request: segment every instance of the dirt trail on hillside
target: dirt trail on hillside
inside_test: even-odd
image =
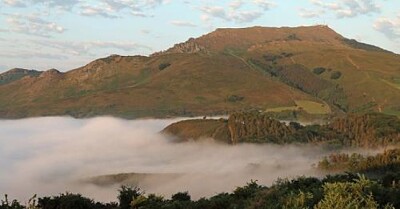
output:
[[[355,67],[356,67],[357,70],[361,69],[360,68],[360,66],[353,61],[350,56],[351,55],[347,55],[346,57],[349,62]]]

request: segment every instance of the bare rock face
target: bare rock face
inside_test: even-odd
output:
[[[41,72],[40,78],[51,78],[58,77],[63,75],[64,74],[56,69],[50,69],[46,71],[45,70],[42,74]]]
[[[167,54],[184,53],[190,54],[195,53],[208,53],[207,49],[196,42],[196,40],[197,39],[191,38],[187,41],[182,43],[176,44],[171,48],[165,51],[157,52],[151,55],[151,56],[155,56]]]

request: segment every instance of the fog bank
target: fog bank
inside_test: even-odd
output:
[[[84,184],[80,180],[95,176],[122,173],[180,174],[178,177],[170,178],[154,177],[144,178],[139,181],[139,186],[148,193],[157,193],[169,198],[171,194],[181,191],[189,191],[194,198],[213,195],[223,191],[230,192],[237,186],[242,186],[252,179],[256,179],[262,184],[270,184],[280,177],[295,177],[301,175],[316,175],[311,166],[324,154],[319,147],[303,146],[283,146],[252,144],[245,144],[236,146],[216,144],[211,141],[200,143],[184,143],[178,144],[170,142],[168,138],[157,133],[166,126],[180,119],[162,120],[125,120],[107,117],[80,120],[60,117],[49,117],[18,120],[0,120],[0,195],[7,193],[10,197],[25,201],[34,194],[42,195],[55,195],[66,191],[79,193],[103,201],[116,201],[118,185],[102,187],[91,184]]]

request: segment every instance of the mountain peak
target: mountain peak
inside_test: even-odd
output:
[[[23,78],[28,76],[31,77],[38,77],[42,72],[40,71],[24,69],[25,68],[13,68],[1,74],[0,75],[0,85],[4,85]]]
[[[56,77],[62,75],[63,73],[56,69],[52,68],[52,69],[47,70],[42,73],[41,72],[40,78],[49,77]]]
[[[222,51],[228,48],[238,48],[247,49],[254,45],[272,42],[293,41],[325,42],[332,44],[341,44],[342,36],[326,25],[316,25],[312,26],[288,27],[265,27],[257,26],[246,28],[219,28],[210,33],[209,33],[198,38],[190,38],[185,42],[177,44],[167,50],[155,53],[152,56],[163,54],[186,53],[206,53]]]

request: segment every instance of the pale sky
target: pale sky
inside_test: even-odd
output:
[[[281,26],[293,26],[325,24],[346,37],[381,47],[400,54],[400,0],[230,0],[97,0],[0,0],[0,72],[16,67],[41,70],[53,68],[65,71],[79,67],[95,59],[113,54],[128,55],[148,55],[154,52],[166,49],[177,43],[185,41],[191,37],[197,37],[222,27]]]

